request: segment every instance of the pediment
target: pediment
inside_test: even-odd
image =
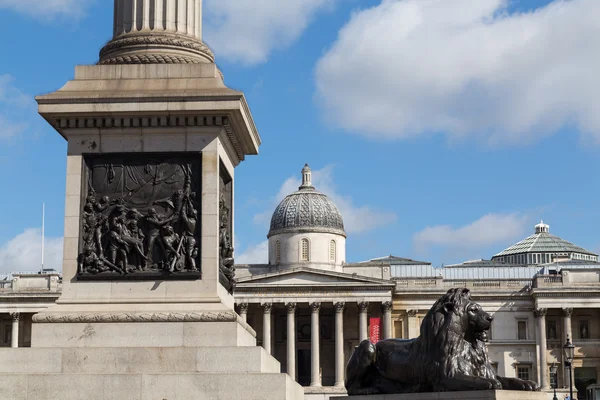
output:
[[[276,272],[239,279],[238,286],[315,286],[338,286],[342,285],[359,286],[394,286],[393,282],[379,279],[336,272],[305,268]]]

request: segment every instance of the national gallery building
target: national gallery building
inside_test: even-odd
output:
[[[364,339],[413,338],[419,335],[421,321],[434,302],[451,287],[465,287],[470,289],[474,300],[495,317],[488,338],[490,360],[499,375],[536,380],[552,399],[552,386],[558,387],[558,399],[564,399],[570,371],[580,400],[586,399],[585,388],[600,379],[600,266],[597,255],[551,234],[548,225],[540,222],[532,235],[488,259],[436,268],[429,263],[391,256],[360,262],[346,262],[346,235],[342,216],[333,202],[313,186],[309,166],[302,168],[302,183],[298,190],[288,195],[274,211],[268,235],[269,244],[268,265],[236,265],[237,286],[234,293],[237,312],[256,331],[258,343],[280,362],[282,372],[286,372],[304,386],[307,399],[325,399],[345,392],[344,385],[345,366],[355,347]],[[29,347],[32,315],[50,306],[60,296],[61,284],[59,274],[30,274],[14,273],[11,278],[0,282],[0,346]],[[568,338],[575,344],[575,356],[571,370],[564,368],[563,346]],[[558,366],[556,374],[549,373],[552,365]]]

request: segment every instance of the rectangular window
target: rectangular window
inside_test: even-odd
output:
[[[517,320],[518,336],[518,340],[527,340],[527,321],[525,320],[519,320],[518,322]]]
[[[399,320],[395,320],[397,321],[394,321],[394,338],[403,338],[403,321]]]
[[[557,339],[557,325],[555,320],[548,320],[547,323],[547,339],[552,340]]]
[[[531,367],[527,365],[518,365],[517,368],[517,377],[520,379],[526,380],[530,380],[531,371]]]
[[[588,339],[590,338],[589,329],[589,321],[587,320],[580,320],[579,323],[579,338],[582,339]]]

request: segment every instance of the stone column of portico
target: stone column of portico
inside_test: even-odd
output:
[[[345,303],[343,302],[337,302],[334,304],[335,314],[335,386],[340,387],[344,387],[344,347],[343,318]]]
[[[362,341],[368,339],[368,327],[367,314],[369,303],[367,302],[358,302],[359,316],[359,340]]]
[[[311,311],[311,382],[310,386],[317,387],[321,387],[320,368],[320,352],[319,345],[320,347],[319,332],[319,312],[321,303],[317,302],[310,303]]]
[[[296,303],[289,302],[291,303],[286,303],[287,315],[287,374],[291,376],[292,379],[296,380],[296,371],[295,373],[296,365],[296,351],[295,328],[295,317]]]
[[[392,322],[391,313],[393,305],[391,301],[387,301],[382,303],[383,319],[383,339],[387,339],[392,338]]]
[[[11,347],[14,348],[18,348],[19,346],[19,329],[20,313],[16,312],[12,313],[10,313],[12,320],[11,342]]]
[[[272,303],[262,303],[263,313],[263,346],[267,353],[271,355],[271,317]]]
[[[247,322],[247,312],[249,304],[247,303],[240,303],[239,306],[239,314],[241,318],[244,322]]]
[[[540,385],[543,390],[549,389],[548,371],[547,364],[547,351],[546,328],[546,323],[545,319],[547,312],[547,308],[537,308],[534,312],[536,319],[536,327],[537,331],[536,340],[536,345],[539,349],[539,357],[538,368],[540,379]]]
[[[573,312],[573,308],[562,308],[563,316],[563,325],[562,344],[566,343],[568,337],[571,341],[573,341],[571,318]],[[567,369],[565,365],[564,352],[561,351],[561,355],[563,367],[563,387],[568,387],[569,383],[569,371],[573,372],[573,368]]]

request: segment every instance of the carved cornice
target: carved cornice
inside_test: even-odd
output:
[[[356,304],[359,310],[359,312],[363,313],[367,311],[369,306],[369,302],[360,302]]]
[[[233,312],[154,312],[143,313],[117,312],[111,313],[107,312],[105,313],[41,313],[33,316],[33,322],[40,323],[122,323],[145,322],[233,322],[238,320],[238,315]]]
[[[285,304],[286,310],[287,308],[288,313],[294,313],[296,309],[297,304],[294,302],[289,302]]]
[[[311,305],[310,306],[312,313],[319,313],[321,304],[320,302],[313,302],[309,304]]]
[[[335,303],[334,304],[334,308],[336,313],[341,313],[343,312],[345,307],[345,303],[343,302],[337,302]]]
[[[229,124],[229,118],[222,116],[188,116],[184,115],[156,116],[145,116],[123,115],[121,116],[91,117],[55,117],[55,123],[58,128],[65,129],[113,129],[149,127],[149,128],[158,127],[163,128],[196,127],[215,126],[222,127]]]
[[[107,64],[154,64],[191,63],[195,64],[202,63],[214,63],[214,55],[210,49],[201,41],[183,36],[164,33],[158,35],[147,34],[131,35],[127,35],[122,37],[118,37],[112,40],[103,47],[100,52],[100,60],[98,64],[102,65]]]

